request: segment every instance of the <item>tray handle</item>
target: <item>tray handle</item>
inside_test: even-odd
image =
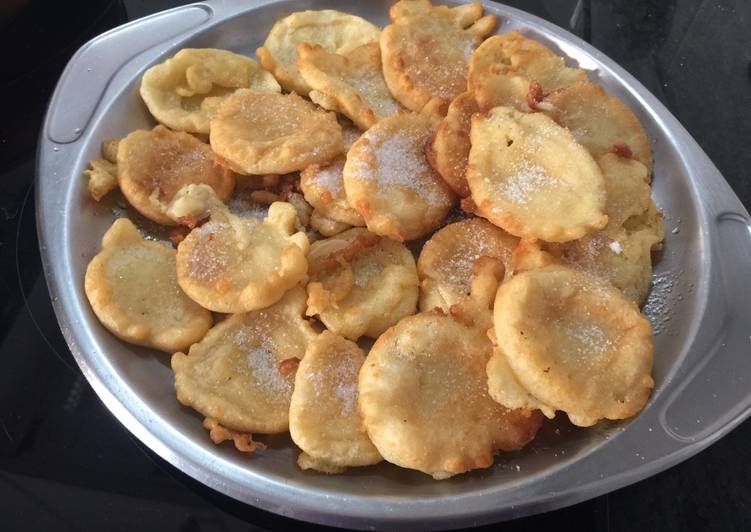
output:
[[[696,168],[708,194],[702,199],[709,218],[714,222],[707,230],[714,234],[706,242],[712,242],[713,249],[705,251],[712,256],[709,286],[696,288],[707,290],[707,309],[699,326],[690,355],[691,362],[685,374],[677,378],[680,382],[661,405],[659,420],[665,432],[683,444],[714,441],[746,418],[751,407],[751,220],[748,213],[714,165],[701,150],[696,150],[687,163]]]

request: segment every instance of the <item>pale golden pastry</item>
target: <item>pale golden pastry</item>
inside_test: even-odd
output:
[[[101,153],[103,158],[108,161],[112,163],[117,163],[117,155],[119,147],[120,139],[108,139],[110,140],[103,141],[101,145]]]
[[[321,470],[328,472],[348,467],[372,465],[381,461],[381,456],[368,438],[357,405],[358,374],[366,356],[356,344],[328,331],[324,332],[309,343],[306,352],[297,369],[289,413],[290,433],[293,440],[301,449],[305,457],[298,461],[301,468]]]
[[[105,159],[97,159],[89,161],[89,167],[84,171],[84,175],[88,178],[87,186],[91,197],[96,201],[100,201],[106,194],[118,187],[117,172],[117,165]]]
[[[602,86],[586,81],[581,81],[549,94],[537,105],[540,110],[571,131],[577,141],[586,147],[596,159],[609,152],[627,149],[630,155],[646,167],[648,176],[651,175],[653,163],[650,144],[642,125],[632,111],[618,98],[610,94]]]
[[[574,240],[605,226],[608,220],[604,211],[606,198],[604,180],[601,170],[586,149],[576,142],[571,133],[541,113],[524,114],[507,107],[496,107],[486,114],[472,116],[471,147],[466,177],[479,214],[515,236],[554,242]]]
[[[466,90],[469,61],[474,50],[495,27],[495,16],[489,15],[483,16],[483,5],[478,2],[451,7],[434,5],[428,0],[400,0],[390,8],[391,24],[382,31],[380,41],[384,77],[391,92],[397,100],[410,110],[444,114],[449,103]]]
[[[218,421],[212,418],[206,417],[202,423],[203,427],[207,429],[210,438],[217,446],[225,441],[232,441],[236,449],[241,452],[250,453],[265,449],[265,445],[259,442],[254,441],[251,433],[235,431],[222,426]]]
[[[611,285],[587,273],[563,266],[555,265],[516,274],[499,287],[494,303],[494,330],[499,349],[494,356],[503,356],[519,385],[551,416],[554,409],[564,411],[573,423],[579,426],[591,426],[601,419],[623,419],[636,415],[645,405],[655,384],[651,376],[653,357],[652,329],[649,322],[639,311],[638,307]],[[496,399],[504,400],[504,393],[491,392]],[[518,406],[518,400],[508,406]],[[504,370],[502,363],[496,369]],[[508,382],[510,378],[498,379]],[[518,393],[508,395],[519,397]]]
[[[493,353],[486,366],[486,371],[488,379],[488,388],[489,394],[493,400],[507,408],[514,409],[540,410],[545,416],[551,419],[555,417],[555,408],[542,402],[526,390],[516,377],[505,356],[498,347],[493,345]]]
[[[384,459],[402,467],[419,470],[439,480],[474,469],[491,467],[496,452],[519,449],[533,439],[541,424],[541,413],[525,409],[510,410],[496,403],[488,394],[486,367],[492,353],[493,345],[484,333],[490,323],[489,307],[498,280],[481,279],[473,289],[473,299],[453,310],[451,316],[438,311],[425,312],[405,318],[378,338],[359,373],[359,406],[369,436]]]
[[[361,17],[333,10],[307,10],[293,13],[275,23],[262,47],[256,52],[262,66],[273,74],[285,90],[306,96],[311,89],[300,74],[296,64],[298,46],[302,43],[321,46],[323,50],[334,53],[344,54],[364,44],[379,41],[380,29]]]
[[[549,250],[568,263],[610,282],[638,305],[643,305],[648,295],[652,274],[652,261],[651,252],[664,240],[664,227],[661,215],[651,199],[647,168],[637,161],[608,152],[600,158],[598,162],[603,171],[607,193],[606,212],[609,218],[608,225],[602,230],[556,247],[548,246]]]
[[[342,55],[326,51],[319,45],[312,45],[305,43],[299,44],[297,65],[304,80],[312,89],[309,94],[312,101],[329,110],[338,112],[345,115],[361,129],[366,130],[380,120],[397,112],[401,107],[391,94],[382,76],[381,54],[378,42],[372,42],[360,46]]]
[[[343,173],[346,157],[341,156],[326,164],[309,166],[300,173],[300,187],[307,201],[322,215],[332,220],[352,226],[364,226],[365,222],[362,216],[348,204],[343,181]]]
[[[238,89],[244,88],[259,92],[280,92],[280,87],[272,75],[264,70],[252,59],[229,51],[216,49],[183,49],[166,61],[150,68],[145,72],[141,84],[140,93],[150,112],[158,121],[172,129],[176,130],[208,134],[211,116],[226,97]]]
[[[328,162],[344,151],[342,132],[334,114],[326,112],[296,94],[263,93],[248,91],[238,91],[233,95],[228,97],[216,111],[211,122],[210,140],[212,149],[231,168],[241,174],[284,174],[304,169],[308,165]]]
[[[473,55],[469,67],[468,88],[474,95],[481,109],[486,110],[501,105],[515,108],[525,112],[531,111],[528,100],[532,83],[539,86],[538,91],[545,94],[580,81],[586,81],[586,74],[582,69],[566,67],[564,60],[542,44],[521,34],[516,31],[490,37],[479,46]]]
[[[481,257],[491,257],[499,260],[504,264],[507,276],[512,274],[511,255],[520,240],[481,218],[473,218],[450,224],[437,231],[423,246],[417,262],[417,271],[421,282],[420,297],[420,310],[426,311],[438,308],[447,311],[469,295],[475,262]]]
[[[480,111],[471,92],[464,92],[455,98],[449,106],[447,114],[437,127],[434,137],[427,147],[426,154],[429,162],[458,196],[465,197],[471,195],[465,176],[470,148],[470,138],[471,118],[473,114]]]
[[[310,222],[311,227],[325,237],[328,237],[336,235],[352,227],[351,225],[328,218],[319,211],[314,209],[311,215]]]
[[[227,201],[234,190],[235,176],[233,172],[215,163],[214,156],[209,146],[188,133],[171,131],[160,125],[151,130],[136,130],[120,141],[117,153],[117,175],[120,188],[124,196],[133,207],[146,218],[164,225],[176,225],[175,221],[168,216],[167,210],[176,193],[185,186],[192,184],[205,184],[211,187],[221,201]]]
[[[187,354],[180,352],[173,355],[171,363],[175,376],[175,387],[178,400],[231,431],[242,433],[274,433],[287,432],[289,425],[289,409],[295,378],[294,371],[284,371],[285,361],[302,358],[309,343],[317,334],[303,317],[305,302],[305,290],[299,286],[287,292],[281,300],[267,309],[233,315],[214,326],[199,343],[194,344]]]
[[[328,239],[317,241],[312,245],[309,260],[308,306],[307,311],[308,316],[317,315],[327,328],[333,332],[354,341],[362,336],[377,337],[403,317],[415,313],[418,296],[418,280],[414,258],[408,249],[402,244],[376,235],[364,229],[353,228]]]
[[[102,250],[92,259],[86,270],[84,286],[87,297],[95,314],[102,324],[117,337],[130,343],[150,347],[171,353],[183,349],[200,340],[212,324],[212,314],[195,303],[184,294],[178,285],[175,272],[175,251],[161,243],[145,240],[130,220],[121,218],[114,222],[102,239]]]
[[[306,258],[309,248],[308,237],[302,232],[294,232],[297,218],[295,208],[289,203],[275,202],[269,208],[266,218],[262,221],[253,217],[239,217],[222,208],[212,209],[209,221],[192,230],[178,246],[177,255],[177,280],[187,295],[204,307],[217,312],[231,313],[244,312],[264,308],[280,300],[285,293],[305,278],[308,264]]]
[[[445,218],[455,201],[453,192],[427,162],[423,149],[434,131],[434,123],[429,117],[415,113],[397,114],[380,121],[361,136],[349,150],[343,172],[344,188],[348,202],[364,219],[369,231],[400,241],[416,239],[437,228]]]

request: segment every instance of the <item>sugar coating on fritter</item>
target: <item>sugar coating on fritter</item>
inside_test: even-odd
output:
[[[295,94],[263,93],[241,90],[225,100],[212,117],[210,139],[211,147],[227,166],[240,174],[284,174],[301,170],[311,164],[328,162],[344,151],[342,131],[333,113],[327,112]]]
[[[343,172],[344,186],[348,202],[364,219],[369,230],[377,234],[401,241],[416,239],[438,227],[454,204],[455,198],[451,190],[429,164],[424,153],[425,147],[434,130],[434,122],[426,116],[414,112],[395,115],[380,121],[361,136],[349,150]]]
[[[637,414],[646,404],[654,384],[651,374],[653,358],[652,330],[649,322],[639,311],[638,307],[611,285],[587,273],[563,266],[552,265],[515,275],[498,289],[494,305],[494,332],[499,349],[494,356],[505,356],[506,365],[495,366],[499,370],[510,369],[521,387],[541,404],[549,407],[545,413],[551,416],[553,410],[563,410],[573,423],[580,426],[591,426],[601,419],[624,419]],[[490,391],[496,400],[505,401],[502,391]],[[504,381],[491,379],[491,383]]]
[[[436,114],[445,114],[446,108],[455,97],[466,90],[469,62],[474,50],[495,27],[495,17],[491,15],[483,16],[483,7],[479,2],[451,7],[434,5],[428,0],[400,0],[390,8],[391,24],[382,31],[380,41],[384,77],[393,96],[409,109],[417,112],[424,111]]]
[[[358,374],[365,359],[363,351],[354,343],[328,331],[325,331],[310,342],[297,370],[290,408],[290,433],[293,440],[301,449],[305,457],[297,462],[304,469],[314,469],[329,473],[340,468],[371,465],[381,461],[381,456],[371,442],[364,427],[357,405]]]
[[[177,257],[177,279],[185,293],[206,308],[218,312],[233,313],[250,311],[266,307],[280,300],[286,291],[298,284],[306,275],[309,244],[307,236],[301,232],[295,232],[296,210],[290,203],[276,202],[270,206],[266,218],[262,220],[252,217],[238,217],[219,204],[211,211],[209,220],[192,230],[178,246]]]
[[[417,271],[421,281],[420,296],[420,310],[425,311],[437,308],[447,311],[469,295],[475,263],[482,257],[489,257],[501,260],[505,264],[506,275],[510,276],[513,271],[511,263],[511,255],[519,240],[484,219],[473,218],[447,225],[438,231],[426,242],[421,251],[417,263]]]
[[[365,229],[353,228],[328,239],[318,241],[313,244],[309,255],[308,315],[316,315],[328,329],[351,340],[356,340],[362,336],[376,338],[403,317],[415,313],[418,296],[418,280],[414,258],[409,250],[402,244],[374,234]]]
[[[166,211],[179,190],[188,185],[204,184],[210,186],[221,201],[227,201],[232,193],[236,182],[235,175],[232,171],[217,164],[210,146],[187,133],[171,131],[163,126],[157,126],[151,130],[136,130],[120,141],[117,153],[117,177],[121,191],[131,205],[140,213],[151,220],[164,225],[176,225]]]
[[[235,314],[214,326],[201,341],[193,345],[187,354],[180,352],[173,355],[171,363],[175,376],[175,388],[180,402],[215,420],[225,428],[242,433],[276,433],[288,431],[289,422],[289,407],[295,380],[294,367],[287,371],[285,361],[302,359],[309,343],[317,334],[303,317],[305,302],[305,290],[297,286],[285,294],[281,301],[268,308],[252,312]]]
[[[484,115],[474,115],[472,119],[471,145],[467,178],[478,213],[515,236],[558,242],[574,240],[605,226],[608,220],[604,212],[606,196],[602,172],[587,150],[577,143],[570,132],[540,113],[525,114],[506,107],[497,107]]]

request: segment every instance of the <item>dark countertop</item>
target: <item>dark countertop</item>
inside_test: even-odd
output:
[[[77,368],[63,340],[53,315],[39,259],[34,222],[33,186],[35,146],[41,120],[54,84],[68,58],[84,41],[109,28],[140,16],[187,2],[164,0],[98,0],[59,2],[36,0],[6,0],[0,7],[0,43],[4,52],[0,86],[3,108],[0,130],[0,407],[0,502],[2,530],[135,530],[187,531],[297,529],[301,524],[237,503],[191,480],[144,447],[106,410]],[[630,71],[674,113],[708,154],[749,209],[751,202],[751,6],[749,0],[709,1],[644,0],[604,2],[565,0],[529,0],[509,2],[579,34]],[[751,530],[751,424],[750,420],[704,452],[667,471],[623,489],[565,509],[504,524],[503,530],[551,529],[569,525],[579,530]]]

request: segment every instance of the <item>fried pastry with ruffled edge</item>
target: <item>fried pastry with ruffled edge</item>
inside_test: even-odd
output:
[[[548,405],[547,414],[552,416],[552,410],[563,410],[576,426],[591,426],[601,419],[623,419],[635,415],[645,406],[654,384],[651,374],[653,358],[652,330],[649,322],[639,311],[638,307],[613,286],[587,273],[568,267],[556,265],[516,274],[498,288],[494,306],[494,331],[500,350],[495,354],[503,356],[519,385],[542,405]],[[503,399],[503,394],[492,393],[494,397]]]
[[[501,105],[513,107],[520,111],[529,112],[528,97],[532,83],[536,83],[543,94],[568,86],[579,81],[587,81],[586,72],[580,69],[566,67],[563,59],[542,44],[521,34],[517,30],[500,35],[492,36],[483,42],[473,54],[469,65],[468,90],[473,92],[481,109],[486,110]]]
[[[303,78],[312,88],[309,95],[312,101],[325,108],[345,115],[364,131],[380,120],[397,112],[402,107],[392,96],[383,78],[379,42],[372,42],[360,46],[342,55],[325,51],[321,46],[302,43],[298,46],[297,66]]]
[[[490,308],[498,277],[487,279],[489,265],[494,275],[502,276],[503,269],[497,261],[480,261],[482,267],[473,283],[472,296],[460,305],[454,305],[450,316],[436,310],[407,317],[380,336],[373,346],[360,372],[359,383],[359,406],[369,436],[384,459],[402,467],[419,470],[440,480],[473,469],[490,467],[497,451],[517,450],[533,439],[542,422],[541,413],[529,410],[510,410],[493,401],[488,394],[486,368],[493,347],[485,332],[491,323]]]
[[[472,119],[471,142],[467,179],[478,213],[515,236],[558,242],[574,240],[605,226],[608,219],[604,212],[606,197],[602,172],[587,150],[577,143],[571,133],[541,113],[525,114],[507,107],[497,107],[484,115],[474,115]]]
[[[136,130],[120,141],[117,153],[117,174],[119,186],[124,196],[133,207],[146,218],[164,225],[177,225],[168,215],[167,210],[170,203],[179,190],[190,184],[205,184],[212,187],[221,201],[227,201],[233,192],[236,180],[233,172],[215,163],[211,148],[188,133],[172,131],[160,125],[150,130]]]
[[[418,298],[419,285],[414,258],[409,250],[402,244],[376,235],[362,228],[353,228],[328,239],[317,241],[311,247],[309,258],[308,308],[307,316],[317,315],[330,331],[355,341],[362,335],[375,338],[401,318],[415,312]]]
[[[380,29],[361,17],[333,10],[323,10],[315,11],[310,10],[293,13],[275,23],[262,47],[255,52],[264,68],[272,73],[286,91],[307,95],[311,89],[297,68],[297,47],[302,43],[321,46],[323,50],[333,53],[344,54],[366,43],[378,42]]]
[[[609,93],[601,86],[587,81],[582,81],[548,94],[537,106],[540,110],[571,131],[578,142],[585,146],[596,159],[609,152],[626,148],[631,156],[646,167],[648,175],[651,175],[653,164],[651,147],[645,131],[637,118],[624,102]]]
[[[240,90],[225,100],[212,117],[210,139],[212,149],[232,169],[243,174],[284,174],[300,170],[312,164],[328,162],[344,151],[342,132],[334,114],[324,111],[296,94],[264,93]]]
[[[469,61],[473,51],[495,27],[495,16],[489,15],[483,16],[483,5],[478,2],[452,7],[432,5],[429,0],[400,0],[390,8],[391,24],[382,31],[380,41],[384,77],[393,96],[406,107],[414,111],[423,111],[443,115],[449,103],[466,90]]]
[[[314,209],[311,215],[310,222],[311,227],[325,237],[331,237],[351,228],[351,225],[328,218],[319,211]]]
[[[260,92],[280,92],[281,88],[272,75],[264,70],[252,59],[229,51],[216,49],[182,49],[174,56],[161,63],[150,68],[145,72],[141,82],[140,93],[150,112],[161,123],[175,130],[208,134],[212,115],[226,97],[237,89],[245,88]]]
[[[202,423],[203,427],[207,429],[210,438],[217,446],[226,441],[232,441],[236,449],[241,452],[251,453],[265,449],[265,445],[259,442],[254,441],[251,433],[240,432],[229,429],[223,426],[216,420],[212,418],[206,417]]]
[[[638,305],[645,303],[649,290],[652,273],[651,251],[664,239],[664,228],[661,215],[651,199],[647,168],[637,161],[609,153],[597,160],[604,174],[607,194],[606,211],[609,218],[608,225],[603,229],[577,240],[558,245],[546,244],[546,249],[564,261],[610,282]]]
[[[194,302],[184,294],[178,285],[175,272],[175,251],[161,243],[145,240],[130,220],[122,217],[113,223],[102,239],[102,249],[91,261],[86,270],[84,286],[87,297],[96,316],[105,327],[116,336],[125,341],[171,353],[183,349],[200,340],[212,325],[212,314]]]
[[[634,217],[616,232],[599,232],[579,240],[565,244],[559,252],[563,261],[609,282],[635,303],[640,306],[644,304],[649,293],[652,277],[652,250],[658,249],[664,238],[664,227],[661,216],[652,203],[648,213]]]
[[[117,172],[117,165],[105,159],[97,159],[89,161],[89,168],[84,170],[84,174],[88,179],[87,185],[90,195],[96,201],[100,201],[106,194],[118,187]]]
[[[288,291],[281,300],[269,308],[247,313],[234,314],[213,327],[202,340],[191,347],[187,355],[181,352],[174,354],[170,362],[175,375],[175,388],[179,402],[214,420],[228,430],[243,433],[278,433],[287,431],[289,426],[289,407],[295,379],[294,371],[283,371],[285,361],[303,357],[308,344],[317,334],[303,316],[305,301],[305,290],[298,286]]]
[[[231,213],[217,200],[211,201],[209,209],[205,209],[198,200],[193,213],[187,207],[181,213],[174,207],[192,203],[189,196],[202,191],[210,198],[211,192],[204,186],[191,186],[180,192],[173,203],[172,214],[177,218],[202,219],[204,214],[194,214],[206,210],[210,211],[210,220],[193,229],[178,246],[176,266],[178,283],[188,296],[206,308],[218,312],[230,313],[245,312],[266,307],[280,300],[285,293],[305,278],[308,264],[306,257],[310,244],[304,232],[294,232],[297,217],[295,208],[289,203],[275,202],[269,208],[266,218],[262,221],[253,217],[239,217]]]
[[[362,215],[369,230],[377,234],[401,241],[416,239],[437,228],[445,218],[455,201],[453,192],[428,163],[423,151],[434,130],[434,122],[428,117],[415,113],[405,113],[391,116],[379,122],[360,137],[349,150],[343,172],[344,187],[348,203]]]
[[[306,199],[321,215],[332,220],[352,226],[364,226],[365,222],[362,216],[348,204],[343,181],[343,173],[346,157],[338,157],[328,164],[322,165],[311,165],[300,173],[300,186]]]
[[[511,255],[520,240],[481,218],[472,218],[447,225],[432,235],[422,248],[417,263],[417,272],[420,279],[420,310],[426,311],[438,308],[446,311],[469,295],[474,264],[482,256],[500,259],[503,263],[508,276],[513,270],[511,264]]]
[[[297,369],[290,407],[290,435],[306,457],[297,461],[302,469],[314,469],[329,473],[342,468],[371,465],[380,462],[382,458],[367,436],[357,405],[358,374],[366,356],[356,344],[328,331],[323,331],[318,337],[311,341]]]
[[[447,115],[439,124],[432,140],[427,146],[426,155],[429,162],[459,197],[466,197],[471,194],[465,176],[470,148],[470,138],[471,118],[473,114],[480,111],[471,92],[465,92],[456,97],[448,107]]]

